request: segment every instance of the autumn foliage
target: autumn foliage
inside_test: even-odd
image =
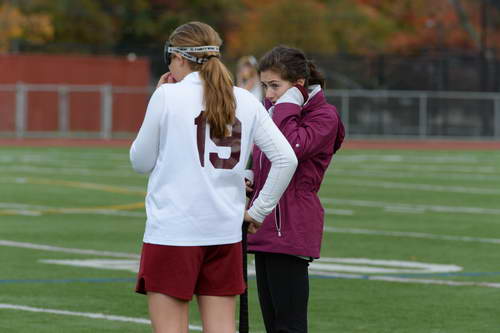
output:
[[[49,16],[45,14],[30,14],[24,13],[18,8],[8,3],[2,3],[0,6],[0,53],[8,51],[11,40],[23,38],[33,43],[42,43],[49,40],[53,37],[54,30]]]
[[[14,40],[30,44],[48,44],[47,52],[91,52],[97,48],[110,52],[121,46],[130,44],[147,46],[161,44],[176,26],[190,20],[204,21],[214,26],[225,39],[224,50],[231,58],[247,54],[261,54],[276,44],[285,44],[302,48],[307,52],[326,55],[335,53],[356,54],[379,54],[384,53],[415,54],[425,50],[439,50],[448,49],[477,52],[483,46],[492,49],[500,49],[500,1],[496,0],[302,0],[132,0],[79,0],[63,1],[41,0],[17,0],[15,6],[4,1],[0,8],[0,52],[8,52]],[[486,30],[481,26],[485,17],[487,21]],[[480,10],[486,5],[486,15]]]

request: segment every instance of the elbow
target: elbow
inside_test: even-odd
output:
[[[153,170],[154,166],[152,167],[148,165],[143,164],[143,163],[132,162],[132,167],[134,171],[140,174],[145,174],[149,173]]]
[[[298,165],[298,159],[296,154],[294,150],[289,145],[289,148],[285,150],[285,151],[281,158],[281,163],[285,166],[289,167],[291,170],[295,171]]]
[[[129,157],[130,157],[131,164],[134,171],[141,174],[145,174],[150,173],[153,169],[155,165],[155,163],[148,163],[148,162],[145,158],[138,156],[134,146],[132,146]]]

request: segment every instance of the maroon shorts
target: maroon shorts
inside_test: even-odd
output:
[[[193,295],[226,296],[238,295],[243,293],[246,287],[243,277],[242,256],[241,242],[232,244],[207,246],[172,246],[143,243],[140,266],[136,288],[136,292],[144,294],[148,292],[155,292],[164,294],[184,300],[191,300]]]

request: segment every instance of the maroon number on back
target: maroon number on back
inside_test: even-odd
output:
[[[232,126],[231,135],[226,137],[221,138],[213,137],[211,132],[210,134],[210,138],[217,146],[226,147],[230,147],[231,153],[229,158],[225,159],[219,157],[218,153],[211,152],[209,153],[210,161],[215,168],[220,169],[233,169],[240,160],[241,146],[241,122],[236,118]],[[194,122],[197,126],[197,143],[200,161],[202,167],[205,166],[204,160],[205,152],[205,142],[206,122],[204,116],[204,111],[202,111],[199,116],[195,118]]]
[[[204,167],[204,163],[205,143],[205,139],[206,123],[204,117],[204,111],[202,111],[199,116],[195,118],[194,122],[197,126],[197,144],[201,166]]]

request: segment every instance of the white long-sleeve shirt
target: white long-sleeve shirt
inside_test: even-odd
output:
[[[193,72],[178,83],[161,85],[151,97],[143,124],[130,150],[130,158],[134,169],[141,173],[150,173],[146,201],[147,222],[143,242],[155,244],[183,246],[228,244],[241,241],[241,228],[245,207],[245,167],[254,142],[273,164],[264,187],[248,212],[256,221],[261,221],[273,210],[295,171],[297,160],[290,145],[273,122],[262,105],[246,90],[234,87],[234,93],[237,105],[236,112],[237,121],[232,127],[232,135],[223,139],[211,138],[209,126],[201,117],[203,110],[203,86],[198,72]]]

